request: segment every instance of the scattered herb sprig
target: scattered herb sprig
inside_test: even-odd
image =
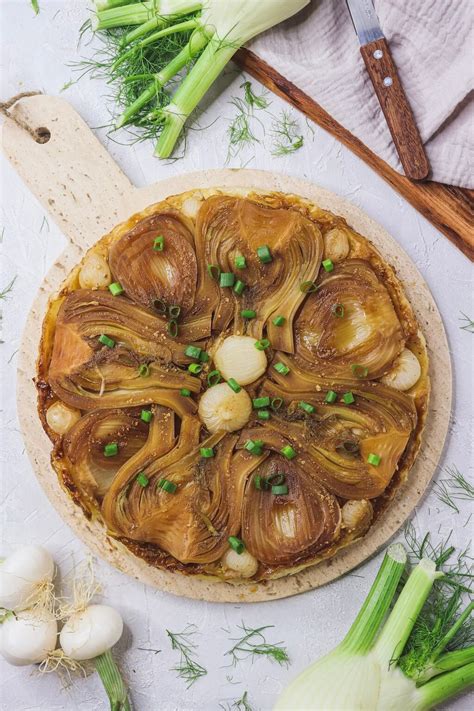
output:
[[[238,638],[233,638],[229,641],[236,643],[224,654],[231,657],[231,666],[235,666],[241,661],[249,657],[253,659],[263,656],[282,665],[288,665],[289,661],[289,656],[286,648],[282,642],[271,643],[267,642],[265,635],[265,631],[274,627],[274,625],[268,625],[255,628],[248,627],[243,621],[238,627],[244,633]]]
[[[474,320],[462,312],[461,311],[461,316],[459,320],[464,321],[466,325],[460,326],[461,330],[465,330],[471,333],[474,333]]]
[[[442,479],[434,485],[433,490],[439,500],[457,513],[461,513],[455,501],[474,501],[474,487],[455,466],[445,468],[449,477]]]
[[[235,711],[253,711],[253,708],[248,700],[248,693],[246,690],[241,697],[234,701],[224,703],[226,704],[220,703],[219,706],[225,711],[231,711],[235,709]]]
[[[0,290],[0,300],[5,300],[9,295],[13,289],[14,284],[18,276],[14,276],[7,286]]]
[[[188,688],[201,677],[207,675],[207,669],[200,664],[195,660],[197,645],[192,642],[193,636],[197,633],[197,629],[195,625],[190,624],[181,633],[176,633],[166,630],[168,636],[171,642],[171,648],[180,652],[180,661],[172,670],[177,672],[178,676],[186,681]]]
[[[40,11],[39,0],[30,0],[30,3],[35,13],[35,15],[38,15]]]
[[[277,156],[287,155],[293,153],[303,146],[304,140],[303,136],[300,132],[299,124],[296,118],[292,116],[289,111],[284,110],[278,119],[273,122],[272,129],[272,133],[274,137],[274,142],[272,151],[272,155]]]

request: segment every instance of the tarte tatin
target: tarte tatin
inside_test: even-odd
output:
[[[420,445],[429,396],[428,360],[425,343],[411,307],[394,272],[368,240],[350,228],[345,220],[296,196],[277,193],[262,194],[243,190],[199,190],[173,196],[136,214],[94,244],[50,301],[43,328],[37,375],[40,419],[53,444],[52,463],[63,486],[87,517],[99,518],[108,533],[151,566],[238,583],[287,576],[330,556],[367,533],[406,480]]]

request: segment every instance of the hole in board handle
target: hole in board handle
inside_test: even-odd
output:
[[[44,144],[48,142],[49,141],[51,137],[51,133],[48,128],[44,127],[38,127],[35,132],[36,136],[35,141],[40,144]]]

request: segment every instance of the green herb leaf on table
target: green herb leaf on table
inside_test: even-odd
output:
[[[468,316],[462,312],[461,311],[461,316],[459,320],[464,321],[466,325],[460,326],[461,330],[465,330],[471,333],[474,333],[474,320],[473,320]]]
[[[452,467],[447,467],[446,470],[448,477],[442,479],[434,484],[433,491],[439,500],[457,513],[461,513],[455,501],[474,501],[474,487],[455,466]]]
[[[38,15],[40,11],[39,0],[30,0],[30,3],[35,13],[35,15]]]
[[[7,286],[0,290],[0,300],[6,300],[12,291],[14,286],[14,284],[18,276],[14,276]]]
[[[300,132],[300,128],[298,120],[292,116],[289,111],[283,110],[278,117],[273,123],[272,128],[273,142],[272,155],[278,156],[287,155],[293,153],[302,147],[304,143],[304,137]]]
[[[240,711],[253,711],[253,708],[248,700],[248,693],[249,692],[245,691],[242,696],[234,701],[219,704],[220,707],[225,711],[233,711],[231,710]]]
[[[180,661],[172,670],[177,672],[177,676],[185,680],[188,688],[201,677],[207,675],[207,670],[195,660],[197,645],[193,643],[192,639],[197,632],[196,625],[189,624],[181,633],[176,633],[166,630],[168,636],[170,640],[172,649],[180,652]]]
[[[231,657],[231,665],[235,666],[240,662],[249,657],[253,659],[260,657],[266,657],[276,662],[281,665],[288,665],[290,660],[287,650],[282,641],[274,643],[267,642],[265,631],[273,628],[275,625],[268,625],[255,628],[248,627],[244,622],[238,626],[243,634],[238,638],[231,638],[230,641],[236,643],[224,654]]]

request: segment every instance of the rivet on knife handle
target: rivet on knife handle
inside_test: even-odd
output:
[[[361,53],[381,106],[406,175],[413,180],[421,180],[427,177],[430,168],[412,112],[402,86],[386,40],[382,38],[361,46]]]

